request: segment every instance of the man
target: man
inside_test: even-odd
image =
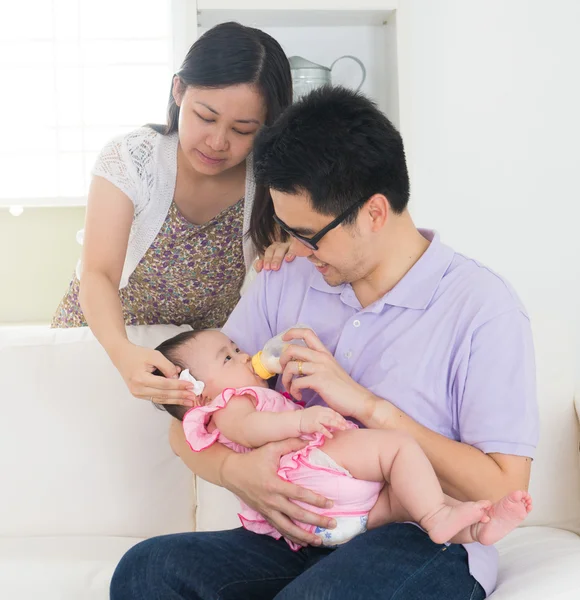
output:
[[[341,88],[327,88],[314,92],[286,112],[275,125],[261,133],[255,147],[256,176],[271,189],[276,224],[292,237],[292,251],[300,258],[277,272],[263,272],[242,299],[223,330],[248,353],[256,352],[268,338],[300,321],[311,326],[317,335],[303,331],[309,348],[291,347],[284,356],[285,371],[277,386],[285,385],[308,404],[325,403],[369,428],[402,430],[414,436],[429,457],[446,493],[458,499],[497,499],[514,489],[526,489],[538,431],[533,351],[529,320],[518,298],[500,276],[442,244],[434,232],[417,230],[407,209],[409,186],[402,139],[387,119],[367,98]],[[195,456],[177,434],[173,445],[192,470],[209,481],[225,486],[261,512],[285,535],[308,546],[295,553],[282,541],[240,530],[167,536],[146,541],[128,552],[120,564],[112,582],[112,599],[334,599],[482,599],[494,589],[497,568],[495,549],[478,545],[436,545],[414,524],[390,524],[367,532],[335,550],[318,547],[316,537],[296,526],[291,520],[331,527],[333,522],[297,507],[292,498],[323,507],[326,500],[281,480],[275,474],[279,456],[300,447],[298,439],[270,445],[241,456],[217,445]],[[272,236],[271,225],[266,220],[254,237],[264,240]]]

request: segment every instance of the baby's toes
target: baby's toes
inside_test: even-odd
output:
[[[506,496],[508,500],[514,503],[518,503],[523,501],[527,495],[527,493],[520,490],[512,492]]]

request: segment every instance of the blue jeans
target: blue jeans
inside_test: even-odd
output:
[[[111,583],[111,600],[272,600],[370,600],[483,600],[486,593],[469,573],[465,548],[459,545],[444,546],[433,543],[423,531],[411,524],[391,524],[362,534],[335,550],[311,547],[293,552],[284,541],[240,529],[230,531],[186,533],[153,538],[140,543],[127,552],[117,567]]]

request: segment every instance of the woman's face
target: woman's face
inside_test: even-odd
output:
[[[179,122],[179,139],[182,152],[195,171],[208,175],[217,175],[243,162],[251,151],[255,137],[266,118],[266,107],[262,96],[254,86],[243,84],[217,89],[196,88],[191,86],[184,88],[177,76],[174,80],[173,95],[180,109]]]

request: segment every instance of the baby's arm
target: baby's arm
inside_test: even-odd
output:
[[[216,427],[229,439],[236,443],[249,448],[256,448],[270,442],[278,441],[300,436],[301,410],[280,412],[258,411],[249,396],[233,396],[226,406],[212,415]]]
[[[216,427],[230,440],[248,448],[256,448],[270,442],[279,441],[306,433],[321,433],[327,437],[332,438],[331,429],[346,429],[346,423],[343,417],[328,407],[316,406],[301,410],[277,412],[265,411],[257,411],[254,404],[249,396],[233,396],[224,408],[214,413],[213,417]]]

